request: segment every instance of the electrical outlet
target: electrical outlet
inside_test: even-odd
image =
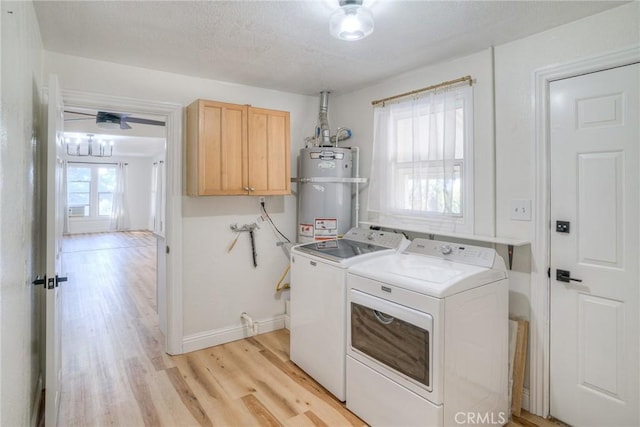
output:
[[[259,198],[259,202],[262,204],[265,203],[265,198],[264,196],[260,196]]]
[[[531,221],[531,200],[527,199],[512,199],[511,202],[510,217],[512,220],[527,221]]]

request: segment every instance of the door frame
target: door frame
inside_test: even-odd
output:
[[[640,46],[634,46],[628,48],[589,57],[563,64],[542,68],[534,72],[535,141],[534,146],[535,193],[534,198],[534,238],[531,245],[534,266],[531,271],[530,294],[531,313],[530,320],[530,334],[531,338],[529,355],[530,375],[530,412],[543,417],[549,416],[550,411],[550,279],[547,273],[550,263],[550,166],[549,85],[553,81],[631,64],[640,61]]]
[[[166,298],[167,302],[166,311],[167,329],[165,339],[165,351],[170,355],[183,354],[183,320],[182,253],[182,138],[183,106],[179,104],[115,96],[70,90],[62,90],[62,96],[65,107],[78,107],[124,111],[132,113],[158,115],[166,117],[167,142],[166,153],[166,188],[165,235],[167,247],[170,248],[170,255],[166,257]]]

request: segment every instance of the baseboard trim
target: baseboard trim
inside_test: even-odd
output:
[[[185,353],[191,352],[218,345],[250,337],[253,335],[249,327],[241,324],[225,328],[218,329],[190,335],[184,337],[182,346]],[[256,321],[258,334],[261,334],[285,328],[285,314],[269,318]]]

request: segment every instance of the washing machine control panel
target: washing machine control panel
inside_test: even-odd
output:
[[[396,249],[400,247],[405,239],[402,234],[377,230],[373,230],[355,227],[347,232],[344,236],[344,238],[364,243],[368,243],[390,248]]]
[[[447,259],[456,262],[490,268],[493,266],[496,254],[495,250],[491,248],[482,247],[456,243],[416,238],[411,243],[404,252],[409,253],[413,253]]]

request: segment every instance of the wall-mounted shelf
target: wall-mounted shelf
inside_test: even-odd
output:
[[[346,177],[342,178],[338,177],[310,177],[308,178],[291,178],[291,182],[308,183],[366,183],[368,178],[350,177]]]
[[[506,245],[508,252],[508,263],[509,269],[511,269],[513,260],[513,253],[514,247],[524,246],[530,244],[530,241],[520,239],[504,237],[492,237],[488,236],[463,234],[449,231],[435,230],[423,226],[397,223],[385,223],[369,221],[360,221],[361,225],[375,226],[389,229],[447,237],[496,244]]]

